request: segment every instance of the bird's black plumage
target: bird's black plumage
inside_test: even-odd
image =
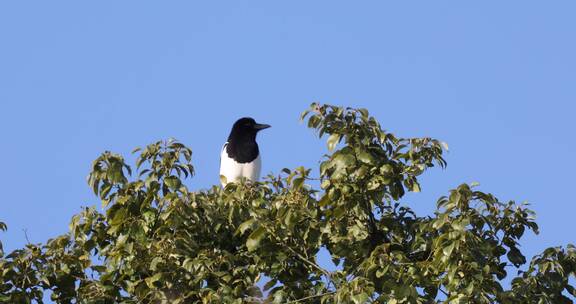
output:
[[[237,163],[249,163],[255,160],[259,154],[259,149],[256,140],[256,134],[261,130],[270,127],[269,125],[256,123],[253,118],[245,117],[235,122],[230,133],[226,146],[225,145],[226,152],[230,158],[234,159]]]

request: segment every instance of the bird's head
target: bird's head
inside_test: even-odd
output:
[[[261,124],[257,123],[253,118],[248,117],[244,117],[236,121],[233,126],[229,137],[229,141],[234,139],[238,139],[251,138],[255,139],[257,133],[262,130],[271,127],[270,125],[266,124]]]

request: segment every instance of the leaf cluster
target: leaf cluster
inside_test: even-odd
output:
[[[462,184],[438,199],[435,214],[419,217],[402,199],[406,192],[420,192],[419,176],[430,168],[447,166],[442,154],[448,145],[433,138],[400,138],[383,130],[367,110],[314,104],[301,117],[322,137],[326,134],[329,153],[321,160],[316,177],[306,168],[285,169],[257,184],[246,181],[191,192],[184,181],[194,174],[191,150],[175,140],[161,141],[133,151],[139,155],[133,168],[121,156],[107,151],[94,161],[88,183],[102,203],[101,211],[89,206],[72,218],[69,232],[42,244],[30,244],[5,256],[0,243],[0,303],[42,303],[47,293],[56,303],[572,303],[576,294],[572,284],[576,271],[576,250],[574,246],[549,248],[528,263],[521,250],[520,240],[528,230],[539,232],[533,213],[527,205],[500,201],[495,196],[477,190],[475,185]],[[339,270],[329,271],[318,262],[318,254],[324,247]],[[512,270],[517,272],[510,286],[502,283]],[[318,180],[321,188],[312,187]],[[0,231],[7,227],[0,222]]]

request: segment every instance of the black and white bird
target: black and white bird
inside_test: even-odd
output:
[[[258,145],[256,141],[256,136],[259,131],[270,127],[270,125],[256,123],[254,119],[249,117],[245,117],[236,121],[233,126],[227,141],[224,145],[221,152],[220,173],[225,179],[221,179],[222,187],[228,183],[237,181],[243,177],[253,181],[258,181],[261,169],[261,159]]]

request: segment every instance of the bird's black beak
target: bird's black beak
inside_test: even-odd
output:
[[[265,129],[272,127],[271,126],[267,124],[258,124],[258,123],[254,125],[254,129],[256,129],[258,131]]]

